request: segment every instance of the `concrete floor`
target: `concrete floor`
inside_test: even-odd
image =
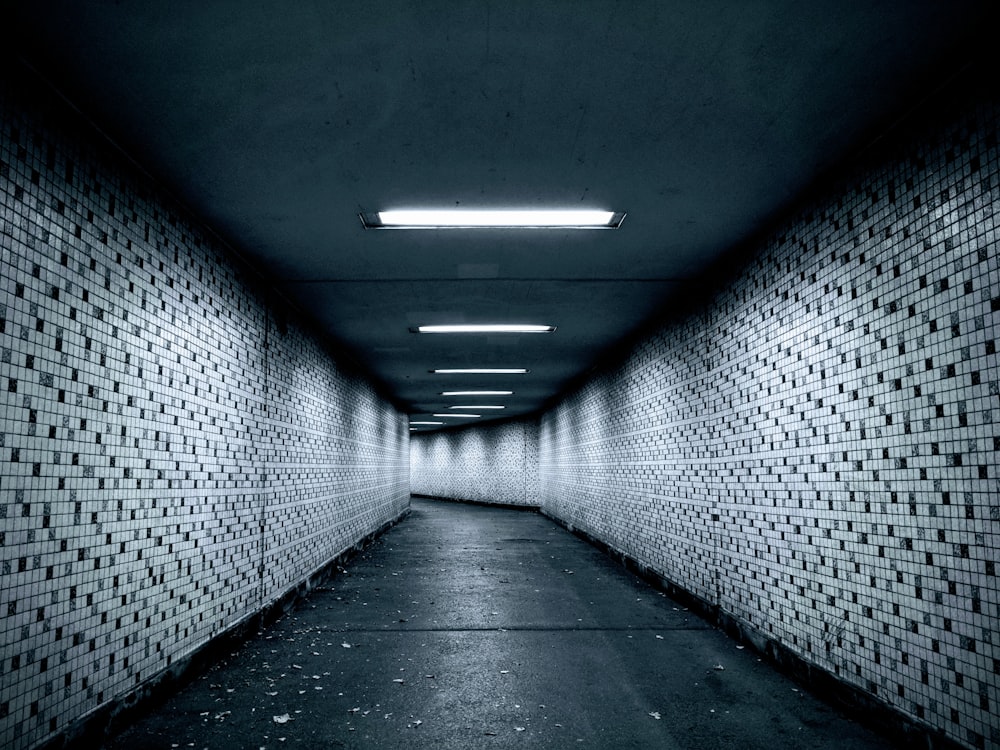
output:
[[[744,649],[589,545],[542,516],[522,511],[413,499],[412,514],[349,564],[347,571],[310,595],[308,600],[107,744],[114,750],[154,748],[547,748],[778,749],[785,748],[889,748],[893,744],[843,717],[762,662],[749,646]]]

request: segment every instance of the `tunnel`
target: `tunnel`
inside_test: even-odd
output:
[[[180,9],[50,1],[10,10],[0,101],[0,745],[19,750],[66,747],[865,747],[1000,748],[1000,243],[1000,106],[985,3],[874,3],[849,10],[782,2],[701,6],[668,3],[386,4],[211,3]],[[457,227],[390,226],[391,209],[510,207],[603,208],[608,223],[481,227],[469,212]]]

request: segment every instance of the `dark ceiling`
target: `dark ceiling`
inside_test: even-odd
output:
[[[604,351],[666,307],[725,254],[765,228],[802,193],[871,141],[932,88],[961,68],[988,3],[926,0],[703,2],[295,2],[267,0],[224,2],[91,2],[32,0],[4,12],[8,38],[20,41],[21,55],[105,132],[264,273],[367,369],[415,420],[462,401],[438,395],[443,389],[514,389],[515,395],[491,402],[509,407],[481,418],[531,413],[596,362]],[[390,207],[586,207],[629,212],[618,230],[365,230],[357,215]],[[557,325],[554,335],[413,335],[411,325],[455,322],[524,322]],[[432,376],[433,367],[529,367],[527,376]]]

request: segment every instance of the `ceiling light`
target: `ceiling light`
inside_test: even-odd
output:
[[[619,227],[625,216],[625,212],[580,209],[534,210],[501,210],[446,209],[442,210],[395,210],[359,214],[365,228],[386,229],[449,228],[590,228],[604,229]]]
[[[452,413],[448,414],[444,413],[434,414],[432,415],[436,417],[451,418],[478,418],[482,415],[477,414],[463,413]]]
[[[456,324],[452,325],[433,325],[419,326],[410,330],[417,333],[438,333],[445,334],[478,333],[550,333],[555,330],[555,326],[528,324]]]
[[[500,396],[513,395],[514,391],[449,391],[447,392],[443,392],[439,395],[446,396]]]
[[[439,369],[431,370],[430,373],[441,374],[526,374],[529,370],[522,368],[469,368],[465,369]]]
[[[495,410],[504,409],[506,406],[498,405],[455,405],[447,407],[450,409],[454,409],[483,410],[481,409]]]
[[[408,423],[412,426],[417,425],[441,425],[445,423],[436,421],[412,421]]]

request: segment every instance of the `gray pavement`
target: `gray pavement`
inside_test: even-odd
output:
[[[546,748],[741,748],[889,748],[892,744],[842,716],[776,672],[749,647],[745,649],[588,544],[537,513],[414,498],[410,516],[383,536],[296,609],[106,744],[113,750],[156,748]]]

